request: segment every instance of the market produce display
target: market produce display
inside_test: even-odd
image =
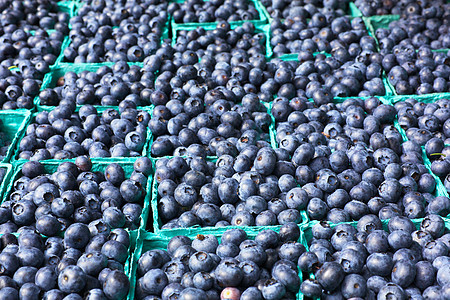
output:
[[[209,0],[0,0],[0,270],[0,299],[103,300],[242,300],[375,299],[379,300],[450,299],[450,2],[443,0]]]

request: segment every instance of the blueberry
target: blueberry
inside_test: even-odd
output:
[[[398,299],[401,299],[405,297],[405,293],[404,291],[401,287],[394,283],[388,283],[382,287],[379,292],[377,297],[378,297],[381,299],[386,299],[392,295]]]
[[[90,233],[89,229],[86,225],[78,223],[77,223],[70,225],[67,229],[64,236],[64,242],[68,247],[72,247],[77,249],[81,249],[85,247],[87,244],[90,238]]]
[[[430,215],[425,217],[421,223],[420,228],[421,226],[421,230],[425,231],[431,234],[432,237],[437,238],[441,236],[443,234],[444,228],[443,219],[436,215]]]
[[[393,249],[397,250],[401,248],[407,248],[411,245],[412,241],[411,235],[409,233],[402,230],[394,230],[396,231],[392,231],[388,237],[388,241],[390,245]]]
[[[83,289],[86,284],[86,275],[81,268],[71,265],[73,266],[68,266],[59,274],[58,279],[58,285],[60,289],[64,292],[68,293],[75,292],[79,292]]]
[[[338,261],[341,265],[346,273],[359,273],[362,269],[364,265],[364,258],[363,254],[359,253],[355,250],[351,249],[343,249],[340,254]]]
[[[103,286],[103,290],[106,296],[112,299],[121,299],[125,297],[128,293],[130,286],[129,280],[127,276],[122,272],[117,270],[114,270],[109,273]]]
[[[204,290],[208,290],[213,286],[214,282],[213,278],[209,274],[209,273],[204,272],[200,272],[195,274],[193,279],[194,285],[196,288]]]
[[[341,265],[335,262],[327,262],[316,272],[316,279],[325,290],[331,291],[335,290],[341,283],[344,278],[344,271],[341,266]]]
[[[391,274],[392,281],[402,287],[406,287],[408,286],[413,282],[416,275],[416,269],[413,263],[409,261],[401,260],[396,262],[392,270],[392,276]]]
[[[263,298],[261,291],[259,290],[255,287],[250,287],[248,288],[242,292],[240,299],[246,300],[253,299],[258,300],[262,300]]]
[[[367,262],[366,263],[367,267],[372,274],[380,276],[385,276],[389,275],[392,269],[393,265],[392,258],[387,255],[388,254],[378,253],[373,253],[367,258]]]
[[[286,292],[284,285],[280,283],[280,282],[273,278],[272,278],[265,281],[262,290],[263,297],[266,299],[278,299],[283,297]]]
[[[177,203],[184,207],[188,207],[192,206],[195,202],[197,197],[197,193],[195,189],[191,186],[186,184],[182,184],[177,187],[174,192],[175,199]]]
[[[343,296],[347,298],[358,297],[364,297],[367,293],[367,285],[366,281],[361,275],[355,274],[348,274],[344,279],[342,283],[341,290]]]
[[[125,178],[125,174],[123,168],[119,165],[114,163],[108,165],[105,170],[105,178],[114,185],[118,186],[119,184],[123,182]]]
[[[19,293],[16,288],[10,287],[5,287],[0,290],[0,296],[4,299],[19,299]]]
[[[220,184],[218,188],[218,192],[220,200],[224,203],[228,203],[233,204],[238,200],[237,190],[238,186],[238,182],[235,179],[231,178],[227,178]]]
[[[319,297],[322,293],[322,288],[319,283],[318,281],[311,279],[308,278],[302,282],[300,289],[303,294],[308,297]]]
[[[33,178],[44,173],[44,166],[38,162],[32,161],[28,162],[26,162],[22,167],[22,174],[27,177],[32,178]]]
[[[143,277],[139,281],[143,292],[150,294],[155,294],[157,295],[161,293],[166,285],[167,285],[168,281],[166,274],[161,270],[159,269],[152,269],[145,273]]]
[[[185,289],[180,293],[180,297],[183,299],[207,299],[206,293],[203,290],[195,288],[190,287]]]
[[[215,270],[215,276],[217,283],[221,286],[227,287],[238,286],[242,280],[244,276],[243,271],[239,267],[237,261],[230,259],[225,259],[219,264]]]
[[[297,209],[305,209],[309,201],[307,193],[303,189],[295,187],[288,192],[286,196],[286,204],[288,208]]]

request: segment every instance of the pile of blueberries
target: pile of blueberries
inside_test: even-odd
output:
[[[392,124],[399,108],[399,121],[404,120],[401,107],[410,105],[420,109],[425,107],[413,99],[393,106],[382,104],[378,98],[360,99],[347,99],[343,103],[325,104],[316,109],[313,103],[301,98],[287,99],[277,98],[272,104],[272,113],[276,122],[275,141],[279,147],[274,149],[264,141],[258,140],[258,131],[246,130],[240,138],[214,138],[207,144],[191,144],[181,152],[175,149],[177,157],[157,159],[155,177],[158,194],[158,215],[163,229],[196,226],[229,226],[275,225],[293,221],[300,222],[305,221],[299,211],[305,211],[311,220],[326,220],[336,223],[357,220],[368,214],[376,214],[382,221],[397,216],[406,216],[412,219],[432,214],[447,216],[450,212],[450,201],[448,197],[434,195],[437,183],[430,171],[424,164],[421,146],[425,145],[426,153],[433,161],[431,169],[444,179],[449,173],[449,162],[445,154],[441,154],[445,145],[442,139],[435,137],[428,141],[420,141],[421,133],[416,133],[417,137],[404,142],[401,133]],[[448,112],[443,108],[438,110],[439,105],[445,107],[446,99],[433,104],[435,114],[441,116]],[[206,138],[207,132],[200,129],[197,135],[191,132],[191,140]],[[210,149],[215,149],[216,161],[207,158]],[[442,126],[442,122],[436,118],[436,126]],[[433,132],[439,131],[441,127],[436,127]],[[185,135],[180,133],[179,140]]]
[[[129,108],[116,110],[111,108],[99,113],[94,106],[87,104],[81,106],[79,110],[75,113],[75,105],[61,104],[50,111],[44,111],[36,114],[32,123],[28,125],[25,136],[20,140],[19,145],[18,159],[23,159],[37,161],[52,159],[64,160],[86,155],[93,157],[137,157],[142,156],[144,148],[147,143],[147,128],[151,115],[146,111]]]
[[[425,150],[430,159],[433,158],[432,153],[442,153],[444,145],[450,145],[450,99],[444,98],[438,100],[432,103],[418,102],[413,98],[398,102],[394,105],[398,113],[398,122],[401,128],[403,128],[409,140],[416,142],[419,146],[425,146]]]
[[[368,214],[361,218],[357,223],[355,227],[348,224],[340,224],[333,226],[326,222],[316,223],[309,232],[312,236],[308,241],[309,250],[301,254],[298,260],[298,265],[301,271],[306,278],[302,283],[300,289],[304,296],[313,298],[320,297],[336,299],[449,299],[450,295],[450,234],[444,220],[440,216],[431,214],[424,218],[418,227],[409,219],[405,217],[397,216],[390,219],[386,228],[377,216]]]
[[[206,23],[222,21],[232,22],[235,21],[241,21],[260,20],[259,12],[256,9],[251,1],[247,0],[213,0],[209,1],[197,0],[189,0],[182,2],[173,2],[169,4],[167,9],[169,14],[171,15],[175,23]]]
[[[380,0],[355,0],[354,3],[364,16],[383,15],[400,15],[406,12],[406,13],[415,11],[417,6],[424,2],[414,1],[410,1]],[[439,2],[444,2],[439,0],[435,2]]]
[[[133,172],[127,176],[121,164],[115,163],[107,164],[101,172],[92,170],[92,162],[87,156],[80,156],[74,162],[66,161],[60,164],[53,174],[47,174],[44,165],[36,161],[28,161],[21,166],[21,175],[14,179],[11,192],[0,206],[0,234],[19,232],[23,228],[33,230],[48,237],[54,237],[66,231],[68,227],[74,224],[82,224],[87,226],[91,232],[102,232],[117,228],[137,229],[140,224],[148,178],[152,171],[152,164],[149,158],[143,157],[137,159],[132,166],[131,162],[126,167],[133,168]]]
[[[167,19],[167,1],[136,0],[132,1],[94,1],[79,8],[78,15],[70,19],[71,29],[69,33],[71,44],[64,51],[64,61],[78,63],[89,63],[126,61],[131,62],[142,62],[146,56],[153,54],[159,47]]]
[[[40,83],[39,85],[40,80],[36,80],[37,78],[41,78],[41,74],[34,66],[29,66],[21,65],[23,72],[19,71],[19,68],[10,69],[6,66],[0,65],[0,103],[3,110],[21,108],[29,109],[33,108],[33,102],[34,98],[39,93]]]
[[[258,226],[281,225],[291,222],[299,224],[305,222],[301,214],[297,203],[287,198],[286,193],[296,184],[292,176],[287,174],[295,169],[291,162],[279,160],[276,151],[269,147],[259,148],[253,145],[247,145],[236,158],[229,154],[221,155],[215,163],[199,157],[188,158],[174,157],[170,159],[163,158],[156,161],[155,179],[157,183],[158,199],[158,215],[163,225],[161,229],[184,228],[199,225],[203,227],[244,226]]]
[[[214,299],[245,300],[282,299],[294,299],[301,283],[298,274],[297,262],[299,258],[305,251],[305,247],[299,242],[300,230],[296,223],[287,223],[280,228],[278,233],[271,230],[263,230],[251,239],[242,229],[230,229],[224,232],[219,243],[218,239],[213,235],[198,235],[192,240],[185,236],[175,236],[168,243],[166,249],[152,250],[147,251],[141,255],[137,263],[137,274],[136,299],[194,299],[201,300]]]
[[[0,105],[2,109],[33,109],[33,99],[37,94],[44,75],[50,71],[49,67],[55,63],[60,51],[64,36],[69,33],[69,13],[62,11],[55,0],[40,1],[36,0],[24,1],[9,1],[0,2]],[[50,28],[53,32],[48,31]]]
[[[266,8],[271,18],[276,19],[286,19],[290,17],[301,17],[306,13],[312,15],[319,9],[323,9],[323,13],[332,12],[332,13],[337,12],[342,15],[347,14],[348,8],[349,0],[295,0],[291,1],[285,0],[261,0],[261,2]]]
[[[404,142],[400,133],[392,124],[397,114],[393,106],[382,104],[378,98],[368,98],[363,101],[359,99],[347,99],[343,103],[323,105],[319,108],[308,108],[310,102],[300,99],[274,101],[272,113],[277,121],[277,134],[276,138],[280,148],[285,150],[296,168],[292,175],[293,185],[298,184],[303,188],[295,188],[292,195],[301,209],[306,208],[311,219],[339,222],[357,220],[368,213],[377,214],[382,219],[389,219],[396,215],[405,215],[411,218],[422,218],[428,213],[434,213],[446,216],[450,211],[450,200],[446,197],[433,197],[437,182],[424,165],[421,146],[414,139]],[[411,98],[412,103],[419,103]]]
[[[434,18],[434,17],[442,15],[442,13],[449,13],[445,9],[448,2],[441,0],[429,1],[399,0],[355,0],[354,3],[364,16],[385,15],[400,15],[406,18],[413,16],[421,16]],[[422,26],[426,24],[423,22]]]
[[[377,30],[377,36],[384,45],[381,51],[391,50],[392,46],[400,44],[412,46],[417,49],[423,46],[428,46],[434,49],[445,49],[450,48],[450,32],[449,28],[450,24],[448,19],[449,15],[450,4],[445,1],[437,0],[432,3],[425,1],[388,1],[397,5],[392,9],[392,13],[400,15],[400,19],[389,23],[389,28],[381,28]],[[378,5],[382,10],[390,8],[384,3],[380,4],[387,1],[370,1],[372,5],[362,5],[362,11],[363,15],[369,15],[374,13],[373,8]]]
[[[365,50],[375,51],[374,39],[368,35],[365,25],[361,18],[354,18],[352,19],[348,16],[344,16],[334,12],[329,16],[318,11],[316,11],[309,15],[308,11],[301,15],[300,12],[291,12],[296,17],[289,17],[285,19],[275,19],[270,23],[271,31],[271,43],[275,57],[290,53],[298,53],[301,51],[307,51],[312,53],[319,52],[331,53],[332,50],[341,47],[348,49],[349,52],[358,54]]]
[[[13,182],[13,191],[0,207],[0,220],[1,244],[0,263],[2,270],[0,278],[1,287],[0,294],[1,299],[69,299],[122,299],[127,296],[130,286],[129,279],[124,272],[124,267],[130,253],[131,238],[127,230],[137,229],[141,221],[142,208],[149,176],[152,172],[152,161],[145,157],[138,158],[133,165],[129,164],[134,170],[129,177],[125,175],[125,171],[120,164],[114,163],[108,164],[102,172],[92,170],[92,161],[84,156],[80,156],[73,162],[62,162],[53,174],[46,174],[44,165],[35,161],[26,162],[21,168],[21,176]]]
[[[232,52],[238,50],[243,51],[252,56],[258,54],[265,55],[267,50],[265,46],[267,36],[262,32],[258,32],[253,23],[247,22],[231,30],[231,25],[225,21],[220,21],[214,30],[205,30],[205,28],[201,26],[193,30],[181,30],[177,31],[176,42],[173,47],[176,51],[181,52],[188,50],[195,51],[203,60],[203,55],[207,53],[216,54],[227,52]]]
[[[273,60],[272,63],[276,65],[276,70],[273,79],[269,79],[261,85],[261,91],[265,93],[271,93],[281,97],[291,99],[296,96],[304,98],[313,99],[317,105],[327,104],[333,102],[333,97],[349,97],[353,96],[364,97],[386,95],[386,90],[384,84],[381,78],[383,70],[381,66],[382,56],[374,51],[369,50],[359,54],[350,52],[342,46],[334,50],[331,56],[321,53],[313,54],[307,51],[301,51],[298,55],[298,61],[291,61]]]
[[[407,99],[403,102],[399,102],[395,104],[399,116],[398,121],[399,125],[403,128],[408,139],[415,142],[419,145],[424,147],[424,151],[431,163],[431,171],[436,175],[440,177],[446,190],[450,192],[450,163],[449,159],[450,155],[450,99],[440,99],[433,103],[416,102],[412,99]]]
[[[44,1],[2,1],[0,4],[0,21],[1,27],[0,31],[6,31],[11,28],[21,28],[28,31],[32,30],[41,29],[47,30],[52,29],[65,34],[69,31],[68,23],[69,19],[69,13],[64,12],[62,8],[58,6],[58,0],[46,0]]]
[[[412,45],[394,45],[392,50],[394,53],[386,54],[383,58],[382,65],[387,74],[388,80],[395,90],[399,95],[443,93],[450,91],[450,69],[449,65],[450,57],[450,52],[445,53],[441,52],[433,52],[428,46],[422,46],[416,51]],[[380,43],[384,42],[383,38]]]
[[[394,87],[397,94],[424,94],[450,92],[450,71],[448,66],[449,52],[431,52],[434,50],[450,48],[450,25],[449,20],[450,4],[443,1],[433,1],[433,5],[427,1],[399,1],[394,12],[400,15],[400,19],[390,22],[388,28],[382,27],[377,29],[375,33],[383,59],[382,65],[390,82]],[[374,13],[363,9],[363,14],[369,14]],[[376,6],[378,1],[369,1]],[[383,3],[383,9],[390,6]],[[361,7],[370,7],[365,5]]]
[[[131,241],[128,232],[121,228],[112,229],[106,226],[101,231],[81,223],[74,223],[67,228],[63,237],[55,236],[45,238],[30,228],[23,227],[15,234],[3,233],[0,239],[1,243],[0,262],[2,271],[0,278],[0,299],[71,299],[75,300],[88,299],[124,299],[129,291],[130,283],[128,278],[124,271],[124,264],[127,259]]]
[[[255,94],[248,94],[242,97],[241,106],[226,100],[224,95],[218,88],[207,93],[202,97],[189,97],[183,103],[178,100],[171,100],[165,105],[157,105],[152,113],[152,117],[149,123],[149,128],[155,138],[151,146],[151,154],[157,157],[168,155],[183,156],[189,154],[200,157],[213,156],[219,157],[225,154],[236,156],[246,145],[254,145],[270,147],[269,128],[272,122],[271,116],[267,113],[267,108],[261,103]],[[204,106],[210,98],[212,105]]]
[[[428,13],[424,11],[424,15],[416,15],[410,16],[406,19],[402,18],[389,24],[389,28],[381,28],[376,31],[376,35],[380,42],[380,50],[383,52],[390,52],[395,45],[408,46],[418,49],[424,45],[433,49],[445,49],[450,48],[450,34],[448,21],[450,5],[447,4],[445,8],[441,8],[441,10]]]
[[[142,68],[137,65],[129,65],[124,61],[120,61],[110,67],[105,65],[101,66],[95,71],[84,71],[77,73],[68,70],[62,77],[56,79],[55,86],[44,89],[39,92],[39,104],[47,106],[67,106],[70,108],[76,105],[87,105],[118,106],[121,110],[125,110],[129,108],[134,109],[138,106],[148,106],[152,103],[151,99],[153,91],[155,76],[152,71],[147,71],[146,67]]]
[[[33,100],[39,91],[44,75],[50,71],[50,66],[56,62],[65,35],[61,31],[56,31],[49,34],[44,30],[40,29],[36,30],[33,34],[25,30],[14,25],[7,26],[8,30],[0,35],[0,104],[2,109],[29,109],[33,108]]]

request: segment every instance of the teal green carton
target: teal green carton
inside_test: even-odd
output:
[[[18,161],[25,162],[26,160],[19,158],[20,151],[19,148],[20,144],[20,140],[25,136],[26,130],[30,124],[35,123],[35,118],[37,113],[33,113],[27,122],[18,139],[17,145],[15,145],[15,149],[11,159],[11,161]],[[141,152],[141,156],[150,156],[150,145],[153,140],[151,131],[147,126],[147,135],[145,143],[143,148]],[[96,106],[97,114],[101,117],[102,113],[109,109],[113,109],[119,112],[119,108],[115,106]],[[122,159],[132,158],[130,157],[116,157],[112,158],[109,157],[105,158],[94,158],[99,160]],[[142,108],[138,108],[138,110],[146,111],[151,115],[152,108],[147,109],[146,107]],[[50,111],[54,108],[46,108],[42,111]],[[77,107],[76,112],[80,111]]]
[[[112,163],[116,163],[120,165],[125,172],[125,177],[129,178],[134,170],[133,165],[137,158],[130,158],[116,159],[112,158],[110,159],[91,159],[92,163],[91,172],[104,172],[107,166]],[[137,230],[145,228],[148,216],[143,214],[149,212],[150,200],[151,195],[150,190],[152,184],[153,176],[149,176],[148,178],[145,197],[142,203],[143,211],[140,220],[139,228],[133,229],[126,229],[130,234],[137,237]],[[13,162],[13,169],[9,177],[5,192],[3,195],[3,201],[5,201],[9,198],[13,191],[15,181],[22,176],[22,167],[25,162],[23,161]],[[75,162],[74,158],[69,160],[48,160],[42,162],[46,174],[52,174],[56,172],[58,167],[61,163],[66,161]]]
[[[350,2],[349,5],[349,7],[350,15],[354,17],[362,17],[363,15],[361,11],[359,9],[354,2]]]
[[[41,87],[41,91],[48,88],[53,88],[57,86],[60,79],[65,74],[69,72],[73,72],[78,74],[84,71],[96,72],[100,67],[105,66],[111,67],[115,64],[114,62],[98,63],[73,64],[71,63],[62,63],[59,61],[55,66],[51,68],[50,72],[46,74],[43,80]],[[39,96],[35,96],[34,103],[38,111],[51,110],[56,106],[41,105],[40,102]],[[142,68],[144,66],[143,63],[137,62],[129,62],[128,65],[136,65]],[[139,107],[139,109],[148,108],[148,105],[143,107]],[[97,108],[103,107],[100,105],[93,105]],[[81,107],[81,105],[77,105],[77,109]]]
[[[124,269],[123,271],[126,276],[127,274],[127,276],[130,281],[130,275],[132,274],[131,269],[132,271],[132,261],[131,259],[137,244],[138,240],[138,233],[136,232],[127,232],[129,233],[130,241],[130,246],[128,249],[128,255],[127,259],[124,264]],[[132,290],[134,295],[134,291],[135,285],[131,284],[130,287],[129,294],[131,294]],[[21,233],[11,233],[17,238],[19,238],[20,234]],[[41,235],[41,236],[45,242],[47,238],[47,237],[43,235]],[[4,234],[0,234],[0,238],[2,235]],[[129,299],[133,299],[131,298],[126,298]]]
[[[312,231],[312,227],[318,223],[320,223],[317,221],[312,221],[314,222],[310,222],[307,226],[303,227],[303,229],[305,244],[304,244],[307,250],[309,250],[309,246],[313,238]],[[356,228],[357,224],[357,222],[348,222],[344,223],[340,223],[336,224],[332,223],[328,223],[332,229],[338,225],[343,224],[348,224]],[[411,220],[414,224],[417,230],[419,230],[422,223],[424,219],[420,219],[413,219]],[[449,232],[450,230],[450,224],[449,219],[443,218],[445,222],[445,232]],[[382,223],[382,229],[387,232],[388,232],[388,225],[389,221],[387,220],[383,220]],[[314,274],[310,273],[309,276],[310,278],[315,279]],[[299,299],[303,299],[303,296],[302,298]]]
[[[0,110],[0,146],[9,146],[5,156],[0,158],[2,163],[10,162],[15,150],[14,150],[16,146],[25,132],[27,123],[28,123],[31,117],[31,111],[21,109],[12,111],[8,110]]]
[[[149,228],[151,231],[165,237],[173,237],[173,236],[186,234],[193,235],[202,234],[205,232],[212,230],[215,232],[221,232],[227,229],[234,228],[247,228],[258,232],[264,229],[280,230],[281,225],[267,226],[238,226],[216,227],[201,227],[198,225],[192,227],[186,228],[164,229],[161,228],[163,225],[162,221],[159,216],[158,211],[158,183],[155,177],[152,184],[151,208],[153,221],[152,228]],[[310,220],[306,212],[307,211],[299,211],[302,219],[300,225],[306,224]],[[147,224],[147,227],[150,227],[150,220]],[[159,159],[153,159],[154,163]],[[214,161],[214,159],[209,158],[210,161]]]
[[[375,39],[376,37],[375,33],[378,29],[383,28],[389,28],[389,24],[394,21],[396,21],[400,19],[400,15],[376,15],[378,16],[365,17],[364,20],[368,23],[366,23],[369,30],[371,34]]]
[[[6,191],[6,189],[9,184],[13,171],[13,165],[8,163],[0,163],[0,174],[2,174],[2,177],[0,177],[0,197],[2,197]]]
[[[349,2],[348,5],[348,6],[345,10],[346,15],[353,17],[361,17],[363,16],[361,12],[353,2]],[[257,1],[260,2],[262,9],[262,11],[267,18],[269,25],[273,19],[274,21],[274,18],[272,18],[267,8],[260,0]],[[297,5],[300,6],[302,6],[302,4]]]
[[[387,79],[385,72],[383,71],[381,78],[383,82],[383,84],[385,88],[385,95],[381,96],[375,96],[378,97],[383,97],[395,95],[395,91],[394,89]],[[283,61],[298,61],[298,54],[296,53],[292,53],[288,54],[285,54],[273,59],[279,59]],[[332,55],[328,53],[324,52],[316,52],[312,54],[315,56],[320,55],[318,54],[324,55],[327,57],[331,57]],[[353,96],[355,97],[346,97],[349,98],[363,98],[361,97]],[[335,99],[342,99],[345,97],[335,97]]]
[[[269,103],[263,103],[267,110],[267,113],[270,115],[271,119],[271,123],[269,129],[270,144],[273,149],[278,148],[278,145],[276,141],[276,122],[274,117],[271,111],[272,110],[273,102],[273,101]]]
[[[420,102],[427,103],[433,103],[441,99],[450,99],[450,93],[439,93],[441,94],[418,95],[410,96],[412,95],[402,96],[395,96],[390,98],[391,105],[395,105],[396,103],[405,101],[407,99],[413,98]],[[434,194],[436,196],[442,196],[449,197],[449,194],[442,181],[439,177],[432,172],[431,167],[431,161],[427,156],[423,145],[422,148],[422,157],[424,164],[427,168],[429,172],[434,178],[436,181],[436,190]],[[398,123],[398,119],[394,120],[394,125],[402,136],[404,142],[409,140],[406,134],[406,130]]]
[[[324,221],[311,221],[311,222],[302,228],[303,229],[304,239],[306,243],[305,247],[309,250],[309,246],[313,238],[312,231],[313,226]],[[331,228],[333,228],[339,225],[344,224],[348,224],[356,228],[358,222],[354,221],[355,222],[351,222],[335,223],[327,222]],[[416,228],[417,230],[418,228],[419,231],[421,223],[424,221],[424,217],[419,219],[411,219],[411,220],[414,224]],[[388,226],[389,220],[383,220],[381,221],[383,230],[388,232]],[[447,218],[442,218],[445,222],[446,232],[450,231],[450,223]]]
[[[266,15],[264,6],[257,0],[246,0],[255,7],[258,12],[258,19],[250,20],[230,21],[229,24],[232,25],[241,25],[246,22],[249,22],[254,24],[255,25],[262,25],[267,24],[267,15]],[[171,26],[173,27],[178,26],[189,27],[193,29],[200,27],[208,26],[212,25],[216,26],[219,22],[208,22],[200,23],[196,22],[182,23],[176,23],[172,18],[171,22]],[[178,3],[182,3],[185,1],[183,0],[179,1],[171,1],[174,2]],[[207,0],[205,0],[206,3]]]
[[[137,272],[137,264],[139,259],[146,251],[153,250],[167,250],[167,246],[170,240],[174,236],[162,236],[157,234],[141,232],[140,235],[138,245],[135,252],[133,253],[131,267],[132,265],[132,273],[130,277],[131,281],[131,286],[137,286],[138,275]],[[226,227],[224,228],[214,228],[201,232],[195,233],[181,232],[176,235],[183,235],[193,239],[199,234],[205,235],[210,234],[214,235],[221,242],[221,237],[226,230],[233,228],[234,227]],[[258,228],[248,227],[241,227],[247,234],[248,239],[253,240],[259,232],[269,229],[279,233],[279,228],[270,228],[262,227]],[[300,227],[301,230],[298,242],[306,246],[306,242],[302,230],[303,227]],[[128,296],[128,300],[136,299],[133,290]],[[300,300],[304,297],[299,291],[296,296],[296,300]],[[302,275],[300,271],[299,274],[300,280],[302,280]]]
[[[77,6],[75,1],[61,1],[57,3],[58,9],[59,11],[68,13],[71,19],[75,14]]]
[[[207,25],[200,24],[194,27],[190,26],[178,25],[172,26],[172,45],[175,45],[178,37],[178,31],[186,30],[187,31],[191,31],[199,27],[203,28],[207,31],[216,29],[217,23],[203,23]],[[270,45],[270,25],[266,24],[267,25],[255,25],[256,30],[254,31],[257,33],[263,33],[266,39],[265,44],[266,51],[265,55],[267,59],[270,59],[272,55],[272,49]],[[234,24],[230,26],[232,30],[242,24]]]

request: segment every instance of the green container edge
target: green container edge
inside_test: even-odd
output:
[[[10,131],[13,135],[11,139],[11,143],[8,148],[7,152],[5,156],[1,161],[2,163],[6,163],[10,162],[15,151],[16,146],[19,142],[23,135],[26,129],[26,126],[31,118],[31,112],[28,110],[19,109],[21,110],[0,110],[0,120],[3,121],[0,128],[0,132],[5,132],[3,126],[7,125],[12,127]],[[19,122],[12,122],[16,120]],[[7,121],[3,120],[7,119]]]
[[[6,169],[6,172],[0,184],[0,198],[1,196],[3,200],[5,198],[3,197],[9,184],[11,180],[11,177],[13,174],[14,167],[13,164],[9,163],[0,163],[0,168],[2,168]]]

